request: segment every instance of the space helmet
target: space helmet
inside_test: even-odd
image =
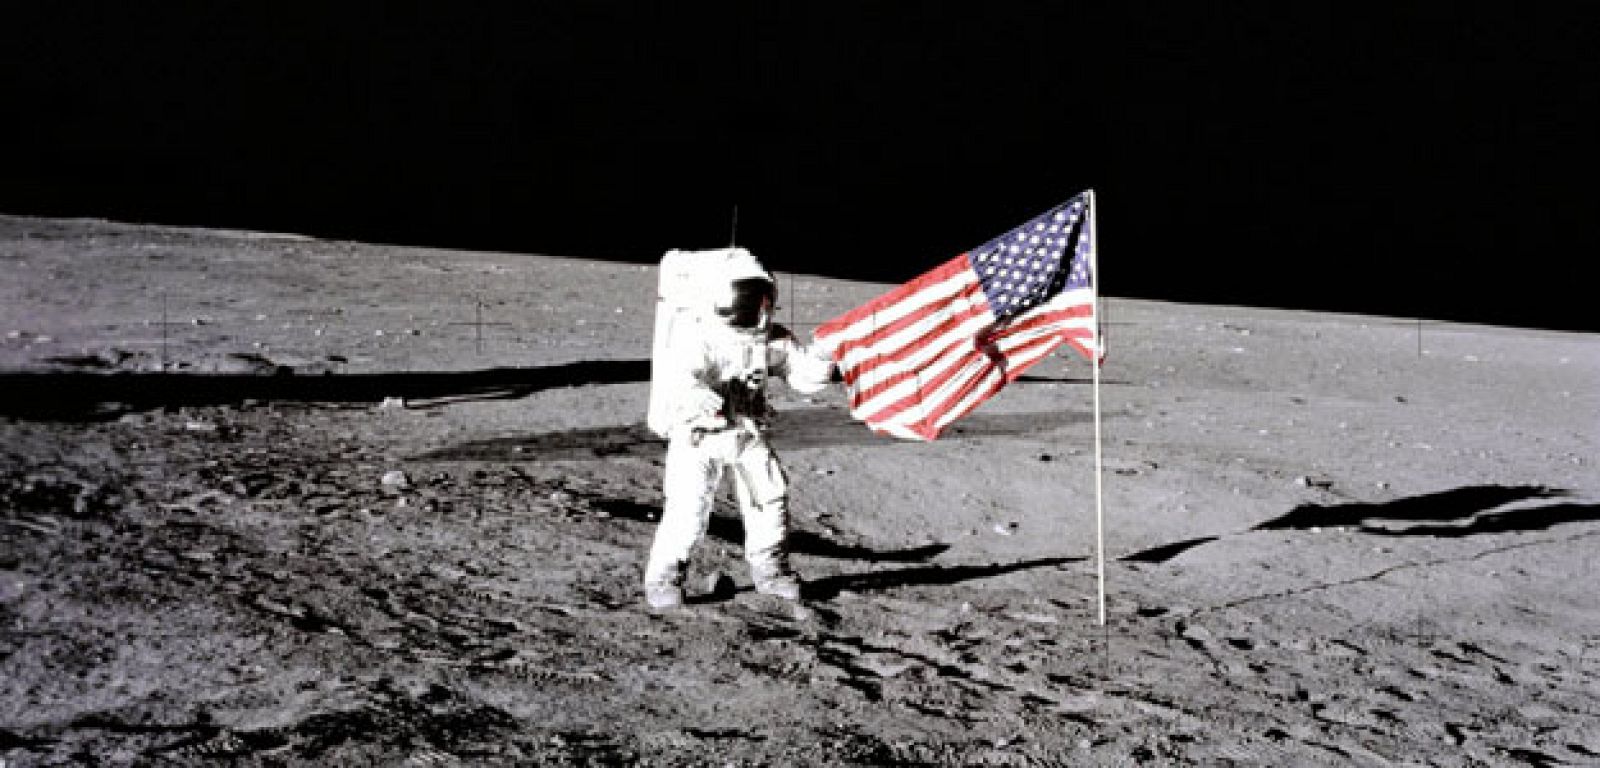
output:
[[[716,325],[740,332],[764,331],[768,328],[777,300],[776,284],[771,274],[749,250],[735,247],[719,252],[721,257],[714,260],[715,268],[702,273],[700,285],[704,292],[702,301],[709,300],[705,306]]]

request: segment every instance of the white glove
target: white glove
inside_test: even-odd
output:
[[[673,430],[672,439],[685,439],[691,445],[698,445],[704,434],[721,431],[729,427],[729,423],[727,419],[719,414],[709,414],[697,417],[679,425]]]
[[[685,427],[692,431],[709,432],[719,431],[729,427],[729,421],[720,414],[710,414],[695,418],[686,423]]]

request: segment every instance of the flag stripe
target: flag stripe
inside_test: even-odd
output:
[[[958,325],[968,323],[976,318],[981,322],[992,323],[992,316],[985,319],[988,309],[979,295],[977,303],[959,298],[944,307],[904,318],[900,321],[875,331],[860,341],[846,344],[840,360],[852,366],[868,362],[874,363],[885,358],[903,358],[926,344],[926,339],[942,337]]]
[[[860,390],[871,390],[882,384],[884,379],[898,371],[910,371],[922,369],[934,364],[951,346],[970,345],[979,332],[992,323],[992,317],[986,312],[979,316],[958,318],[959,324],[941,324],[941,332],[919,339],[899,349],[885,345],[886,354],[874,355],[860,361],[852,370],[855,375],[846,379]]]
[[[1006,365],[997,364],[986,354],[966,355],[962,369],[953,372],[947,381],[921,398],[908,397],[896,403],[894,408],[873,414],[869,418],[903,425],[926,439],[931,439],[949,423],[971,411],[1005,385],[1010,383],[1043,358],[1059,343],[1056,339],[1047,337],[1023,341],[1008,346]]]
[[[926,408],[927,413],[908,428],[924,439],[929,440],[936,438],[939,432],[952,421],[970,412],[1005,385],[1004,379],[995,368],[990,367],[962,393],[961,399],[950,398],[937,404],[937,408]]]
[[[939,370],[925,377],[919,372],[913,372],[914,379],[909,386],[891,393],[899,397],[880,396],[869,402],[864,402],[860,405],[859,414],[864,420],[897,418],[902,413],[937,403],[947,398],[945,392],[948,388],[961,386],[976,373],[980,373],[984,367],[981,363],[988,356],[974,347],[963,349],[953,346]]]
[[[944,384],[958,372],[953,366],[965,366],[984,361],[988,356],[974,346],[959,350],[961,343],[971,344],[970,336],[945,340],[950,343],[935,362],[930,362],[911,368],[899,368],[886,377],[881,377],[876,385],[858,387],[852,404],[862,418],[886,418],[894,415],[907,406],[901,401]],[[1092,336],[1092,328],[1062,328],[1062,321],[1092,315],[1092,305],[1069,307],[1058,311],[1041,313],[1007,329],[995,336],[994,343],[999,353],[1008,358],[1027,344],[1044,343],[1052,347],[1067,337]],[[883,406],[872,401],[896,397],[893,405]],[[1015,369],[1015,361],[1006,365]]]
[[[969,339],[963,338],[944,346],[939,356],[926,366],[915,368],[897,368],[884,377],[876,386],[859,390],[858,395],[864,413],[876,410],[865,407],[868,402],[884,400],[895,400],[946,380],[949,376],[951,368],[962,365],[978,350],[969,344]]]
[[[1015,363],[1002,371],[997,367],[992,373],[1000,375],[987,389],[951,407],[932,424],[933,428],[926,433],[925,439],[932,440],[944,428],[957,419],[969,413],[1002,388],[1013,381],[1029,368],[1044,358],[1056,345],[1053,340],[1041,339],[1030,348],[1021,351],[1015,359]]]
[[[966,257],[962,255],[902,286],[818,327],[815,334],[819,339],[830,338],[833,344],[841,346],[875,332],[885,324],[892,323],[905,315],[913,313],[959,293],[975,282],[966,262]]]
[[[885,366],[914,366],[922,364],[943,344],[954,338],[969,338],[984,327],[993,323],[993,317],[985,304],[957,307],[954,312],[933,313],[923,318],[921,322],[876,340],[869,346],[859,347],[843,356],[840,364],[858,376]],[[846,378],[855,384],[854,378]]]

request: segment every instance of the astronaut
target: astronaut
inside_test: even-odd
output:
[[[658,307],[656,349],[652,377],[650,427],[669,439],[663,480],[665,504],[645,569],[644,586],[648,605],[659,610],[683,604],[684,567],[695,544],[704,536],[723,475],[730,469],[746,532],[745,553],[756,591],[793,601],[800,598],[801,584],[789,565],[786,543],[789,525],[786,475],[766,438],[773,414],[765,393],[768,377],[783,377],[794,390],[808,394],[825,388],[833,373],[832,361],[810,353],[788,330],[770,321],[777,292],[771,275],[743,248],[706,252],[672,251],[663,262],[663,301],[669,300],[671,276],[687,273],[681,266],[690,262],[696,274],[690,288],[674,290],[682,311],[668,316]]]

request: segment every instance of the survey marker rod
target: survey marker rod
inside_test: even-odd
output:
[[[1102,331],[1100,299],[1101,282],[1098,267],[1098,250],[1097,203],[1095,192],[1091,188],[1088,192],[1089,199],[1090,269],[1093,291],[1095,326],[1095,347],[1092,354],[1093,364],[1096,536],[1099,625],[1106,626],[1105,561],[1103,495],[1102,479],[1103,471],[1101,425],[1100,373],[1104,339]]]

